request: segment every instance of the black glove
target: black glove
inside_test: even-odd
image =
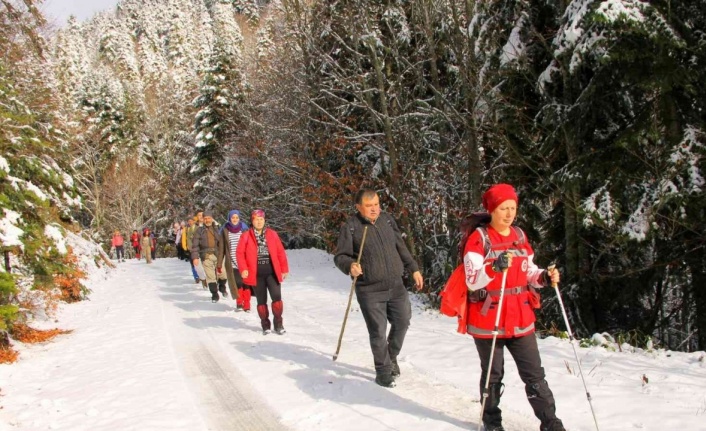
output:
[[[507,269],[509,268],[509,253],[505,252],[505,253],[500,254],[492,264],[491,269],[496,272],[502,272]]]

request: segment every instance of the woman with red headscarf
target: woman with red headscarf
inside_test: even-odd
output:
[[[271,329],[271,325],[267,303],[267,295],[269,291],[272,302],[272,311],[274,319],[274,331],[281,335],[286,332],[283,326],[283,303],[281,297],[281,284],[287,276],[289,271],[287,257],[282,243],[276,231],[265,226],[265,210],[258,209],[253,211],[251,215],[252,227],[241,236],[236,252],[237,264],[245,285],[253,286],[257,302],[257,311],[260,318],[263,334],[268,334]]]
[[[481,362],[481,397],[487,396],[482,418],[486,431],[504,431],[499,404],[503,390],[504,360],[504,348],[508,350],[515,360],[520,376],[525,385],[526,394],[536,416],[541,422],[540,431],[566,431],[557,415],[554,397],[545,379],[535,333],[535,319],[534,308],[538,305],[533,289],[559,282],[559,271],[539,269],[533,261],[534,253],[522,230],[512,225],[517,214],[518,198],[514,188],[508,184],[495,184],[482,195],[482,203],[490,217],[489,224],[472,232],[463,247],[463,277],[452,277],[444,290],[442,302],[442,313],[459,315],[459,332],[472,334]],[[497,311],[500,307],[501,312],[496,335],[495,326]],[[496,336],[492,364],[489,365],[494,336]],[[503,303],[499,306],[500,293],[504,286]],[[489,373],[489,385],[485,394],[485,383]],[[506,272],[503,286],[503,272]]]

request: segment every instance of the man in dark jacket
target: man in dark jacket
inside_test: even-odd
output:
[[[204,225],[196,229],[191,240],[191,258],[195,267],[202,263],[209,289],[212,295],[212,302],[219,302],[219,290],[224,297],[227,296],[226,289],[227,276],[221,269],[217,267],[217,255],[221,239],[213,219],[213,215],[211,211],[206,211],[203,213]]]
[[[355,288],[357,297],[369,334],[376,372],[376,383],[382,386],[391,387],[395,386],[395,378],[401,374],[397,361],[411,318],[411,304],[402,278],[405,269],[411,274],[419,291],[423,286],[423,279],[417,265],[406,246],[396,222],[389,214],[381,212],[378,195],[374,190],[362,189],[356,195],[355,201],[357,214],[348,219],[341,228],[334,260],[337,267],[343,272],[357,278]],[[365,226],[368,228],[360,264],[357,260]],[[388,336],[387,329],[388,320],[391,326]]]

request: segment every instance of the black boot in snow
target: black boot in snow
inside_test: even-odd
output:
[[[541,422],[540,431],[565,431],[562,422],[556,416],[556,411],[555,400],[546,380],[526,385],[525,389],[528,400],[534,411],[535,415]]]
[[[499,407],[500,398],[503,392],[503,383],[490,383],[488,389],[488,395],[485,403],[485,407],[482,418],[483,424],[486,431],[505,431],[502,425],[502,417],[501,410]],[[484,391],[481,390],[481,397]]]
[[[211,293],[212,297],[212,303],[215,303],[219,301],[219,299],[217,283],[208,283],[208,287]]]
[[[219,280],[218,283],[218,289],[221,295],[225,298],[228,296],[226,288],[226,280]]]
[[[545,424],[540,425],[540,431],[566,431],[561,420],[557,419],[553,419],[555,420],[550,421]]]
[[[391,359],[391,374],[393,378],[399,377],[401,374],[399,366],[396,357],[395,359]]]
[[[376,374],[375,383],[379,385],[384,387],[391,388],[395,387],[396,385],[395,381],[390,372],[377,372]]]

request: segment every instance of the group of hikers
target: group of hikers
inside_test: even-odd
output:
[[[274,332],[281,335],[286,332],[283,323],[283,305],[281,287],[289,272],[288,262],[284,246],[277,232],[266,224],[265,211],[260,209],[253,210],[250,215],[251,227],[240,219],[242,215],[239,210],[233,209],[228,214],[226,223],[219,227],[211,211],[199,211],[184,224],[174,224],[176,234],[174,238],[179,257],[189,260],[194,281],[210,291],[212,303],[218,302],[221,296],[227,298],[229,290],[232,298],[236,300],[236,311],[250,312],[252,293],[256,296],[257,305],[256,309],[261,322],[263,334]],[[270,307],[274,318],[270,321]],[[268,294],[271,303],[268,307]]]
[[[442,293],[442,313],[458,317],[458,332],[472,335],[480,359],[481,377],[482,421],[486,431],[504,431],[499,403],[503,392],[504,352],[506,348],[514,359],[529,402],[540,423],[540,431],[566,431],[557,415],[554,397],[546,381],[535,334],[535,313],[540,298],[536,289],[559,283],[561,274],[555,269],[541,269],[534,262],[534,252],[523,231],[514,225],[518,206],[518,197],[514,188],[507,184],[494,184],[483,195],[484,219],[480,226],[468,226],[459,246],[460,264],[447,283]],[[403,279],[406,271],[417,290],[423,289],[424,279],[393,217],[381,210],[379,196],[374,189],[360,189],[355,196],[355,212],[341,227],[333,260],[338,269],[352,278],[357,300],[367,328],[376,373],[375,382],[382,387],[394,387],[401,372],[398,360],[411,319],[411,302]],[[174,239],[179,258],[189,260],[194,281],[210,291],[212,303],[228,295],[228,287],[239,311],[249,312],[251,295],[254,291],[263,334],[272,332],[267,301],[270,295],[275,333],[284,334],[283,318],[282,285],[289,272],[287,256],[279,235],[266,224],[265,212],[259,208],[250,214],[251,227],[241,220],[241,213],[235,209],[228,213],[227,222],[219,228],[210,211],[199,211],[186,222],[174,225]]]
[[[135,259],[140,260],[143,254],[147,263],[151,264],[154,259],[156,259],[157,239],[149,228],[144,228],[141,235],[134,229],[129,239]],[[115,230],[111,239],[111,248],[114,252],[117,262],[125,262],[125,241],[120,230]]]

